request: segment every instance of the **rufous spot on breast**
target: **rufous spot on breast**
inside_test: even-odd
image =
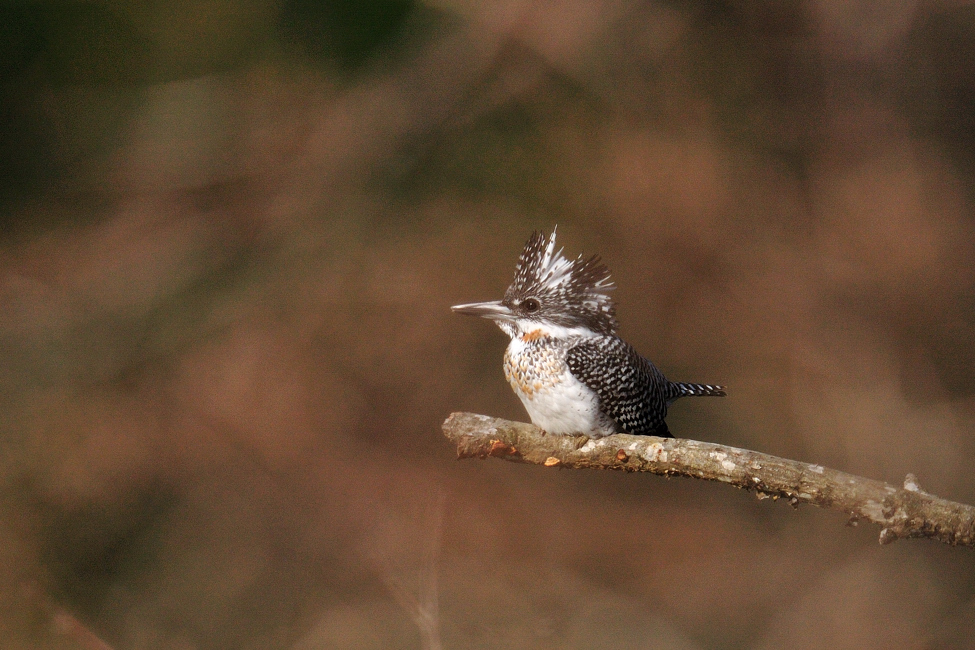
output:
[[[525,342],[530,342],[538,340],[542,338],[544,334],[542,329],[537,329],[526,333],[521,336],[521,340]]]

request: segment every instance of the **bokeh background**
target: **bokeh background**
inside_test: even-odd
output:
[[[560,471],[500,462],[456,461],[439,425],[455,409],[525,420],[500,370],[506,339],[490,322],[452,316],[450,304],[501,297],[527,235],[556,225],[569,255],[600,253],[614,273],[623,335],[674,379],[727,384],[728,399],[679,402],[668,421],[677,435],[757,449],[898,483],[911,471],[928,492],[975,503],[975,5],[948,0],[744,1],[512,0],[151,0],[87,2],[5,0],[0,7],[0,635],[2,648],[140,649],[603,648],[724,649],[975,648],[975,554],[924,540],[879,547],[875,526],[846,527],[843,515],[764,501],[722,485],[610,473]]]

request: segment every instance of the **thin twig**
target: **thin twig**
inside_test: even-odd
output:
[[[760,498],[785,499],[794,506],[804,503],[845,512],[853,524],[862,519],[882,526],[880,541],[884,545],[901,538],[932,538],[948,544],[975,547],[975,507],[942,499],[923,491],[910,473],[901,487],[815,465],[722,445],[690,440],[618,434],[599,439],[550,435],[533,425],[468,413],[454,413],[442,424],[446,437],[457,445],[458,458],[481,458],[494,457],[552,467],[609,469],[672,476],[681,476],[724,482],[756,493]]]
[[[443,521],[446,497],[442,489],[438,489],[429,507],[426,518],[421,527],[424,532],[423,541],[426,545],[423,550],[419,581],[415,591],[403,584],[409,582],[398,577],[389,562],[378,562],[381,568],[379,575],[385,585],[398,604],[410,615],[420,632],[422,650],[441,650],[439,607],[439,576]]]

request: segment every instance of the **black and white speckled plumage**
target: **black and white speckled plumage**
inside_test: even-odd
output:
[[[566,363],[572,375],[595,392],[599,399],[601,410],[611,417],[624,432],[639,435],[670,436],[665,420],[669,403],[683,396],[724,396],[723,388],[716,386],[671,382],[649,361],[641,356],[627,343],[615,336],[598,336],[584,339],[567,351]]]
[[[609,294],[615,288],[608,269],[595,255],[587,259],[580,256],[571,261],[562,256],[562,250],[555,251],[555,231],[548,237],[536,230],[527,242],[519,259],[513,282],[507,289],[503,302],[510,307],[518,307],[525,298],[534,296],[539,302],[540,308],[536,313],[522,315],[532,320],[545,321],[567,328],[584,327],[596,332],[608,334],[615,332],[618,326],[615,316],[615,306]]]
[[[665,422],[669,404],[683,396],[724,396],[722,386],[671,382],[659,370],[616,335],[615,307],[608,292],[614,288],[608,270],[596,257],[568,260],[555,250],[555,231],[548,238],[536,231],[528,241],[519,260],[514,279],[501,301],[454,306],[456,312],[491,318],[512,338],[504,357],[504,374],[525,406],[533,422],[552,434],[582,434],[599,437],[619,432],[643,435],[671,436]]]

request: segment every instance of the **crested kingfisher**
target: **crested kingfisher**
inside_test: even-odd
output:
[[[726,396],[724,386],[669,381],[654,364],[644,358],[618,336],[614,304],[608,292],[615,288],[608,269],[598,257],[567,259],[556,248],[556,232],[548,236],[535,231],[526,244],[517,265],[515,275],[502,300],[452,306],[453,312],[492,319],[511,339],[504,356],[504,374],[525,407],[533,423],[550,434],[583,435],[596,438],[618,433],[672,437],[665,421],[669,404],[684,396]]]

